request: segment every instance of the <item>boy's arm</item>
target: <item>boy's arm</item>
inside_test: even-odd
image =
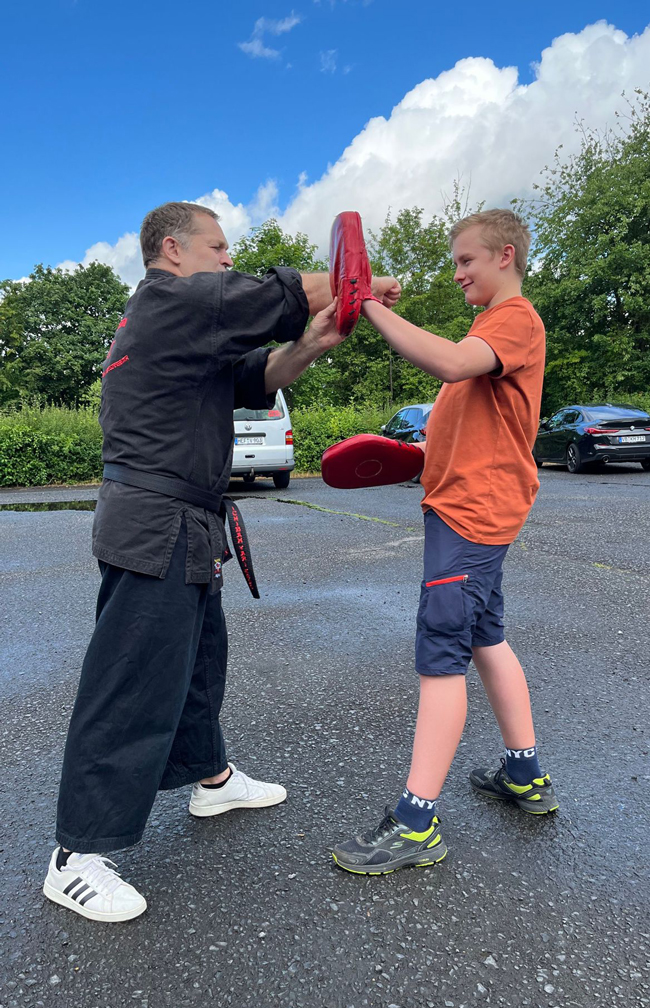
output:
[[[302,273],[301,277],[303,289],[308,301],[310,315],[314,316],[328,306],[332,300],[329,273]],[[373,277],[371,283],[372,294],[389,307],[393,307],[399,299],[401,289],[399,284],[393,277]]]
[[[377,302],[366,300],[362,306],[362,313],[397,352],[417,367],[447,383],[454,383],[494,371],[500,367],[500,361],[488,343],[477,337],[467,337],[458,343],[425,331],[405,320]]]

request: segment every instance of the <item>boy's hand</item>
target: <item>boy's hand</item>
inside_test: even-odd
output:
[[[371,288],[373,295],[379,299],[383,305],[391,309],[396,305],[400,298],[401,294],[401,286],[395,278],[391,277],[373,277],[371,284]]]

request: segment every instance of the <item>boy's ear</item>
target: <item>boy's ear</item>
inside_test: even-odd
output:
[[[515,261],[515,247],[511,243],[504,246],[501,257],[500,268],[505,268]]]

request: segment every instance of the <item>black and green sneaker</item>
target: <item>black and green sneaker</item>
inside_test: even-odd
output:
[[[409,827],[395,819],[393,812],[386,806],[384,817],[376,828],[338,845],[333,849],[333,856],[337,865],[350,872],[367,875],[387,874],[406,866],[430,866],[443,860],[447,853],[447,848],[441,836],[438,816],[434,817],[429,828],[422,832],[412,831]]]
[[[517,784],[507,775],[505,759],[501,758],[501,767],[495,770],[484,768],[478,768],[469,773],[470,785],[482,795],[500,800],[511,800],[521,809],[531,814],[540,815],[555,811],[559,808],[559,802],[555,794],[549,775],[533,779],[531,783],[524,785]]]

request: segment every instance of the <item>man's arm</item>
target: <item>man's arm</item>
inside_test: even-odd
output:
[[[329,273],[313,273],[311,274],[301,274],[302,285],[309,304],[310,314],[314,316],[328,306],[332,300]],[[401,290],[399,283],[393,277],[373,277],[371,285],[372,293],[378,298],[390,309],[398,302]]]
[[[448,383],[454,383],[484,374],[488,374],[500,367],[500,362],[493,350],[483,339],[470,336],[457,343],[421,329],[395,314],[376,302],[365,300],[362,306],[362,313],[397,352],[420,369]]]
[[[314,361],[325,352],[340,343],[345,337],[339,335],[336,329],[336,300],[314,316],[308,330],[297,340],[274,350],[269,354],[265,371],[265,386],[267,393],[271,393],[290,384]]]

